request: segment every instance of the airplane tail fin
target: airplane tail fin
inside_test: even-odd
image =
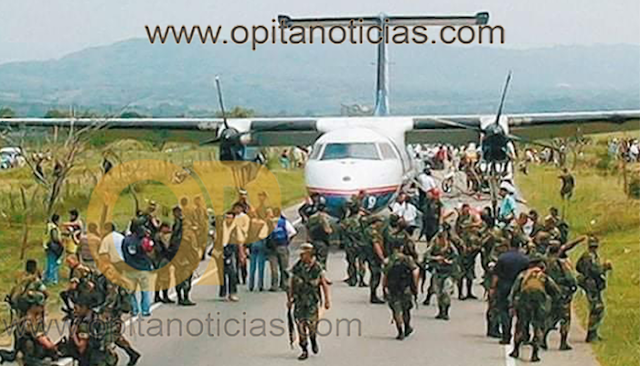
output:
[[[374,115],[381,116],[390,114],[388,95],[389,97],[389,87],[387,47],[389,26],[401,25],[406,26],[447,26],[480,25],[487,24],[490,14],[486,12],[479,12],[474,15],[456,16],[447,15],[443,16],[390,16],[383,14],[373,17],[348,17],[292,18],[286,15],[278,15],[278,22],[288,27],[295,26],[309,27],[314,26],[322,26],[326,27],[337,26],[351,26],[356,25],[370,27],[379,27],[379,37],[382,41],[378,43],[377,68]]]

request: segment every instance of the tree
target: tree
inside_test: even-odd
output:
[[[125,111],[127,112],[123,112],[120,116],[120,118],[148,118],[148,116],[146,116],[135,111]]]
[[[35,181],[45,192],[45,211],[47,218],[52,215],[70,171],[76,165],[77,157],[89,147],[88,141],[106,125],[107,120],[96,120],[82,127],[69,126],[60,131],[58,127],[54,127],[53,138],[50,142],[54,148],[32,153],[25,145],[25,132],[19,134],[14,131],[4,131],[0,135],[0,139],[21,149],[26,164],[29,168]],[[62,144],[57,140],[64,138]],[[50,115],[57,115],[55,112]]]
[[[14,118],[16,115],[15,111],[12,109],[8,107],[2,107],[4,108],[0,108],[0,118]]]
[[[66,111],[55,109],[49,109],[44,116],[44,118],[70,118],[71,116],[71,111]]]
[[[245,108],[239,106],[235,106],[234,108],[229,111],[226,112],[228,118],[249,118],[254,116],[255,115],[255,111],[251,109]],[[221,112],[217,112],[217,117],[222,117],[222,116]]]

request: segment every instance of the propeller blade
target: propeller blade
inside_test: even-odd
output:
[[[439,118],[429,118],[429,119],[442,124],[453,127],[471,130],[472,130],[480,133],[484,131],[480,128],[472,126],[470,126],[457,122],[443,119]]]
[[[216,137],[216,138],[203,141],[200,142],[199,145],[200,146],[216,144],[221,142],[222,138],[220,137]]]
[[[500,102],[498,111],[496,117],[495,124],[498,124],[502,113],[504,104],[506,97],[512,74],[512,73],[511,69],[508,73],[503,89]]]
[[[224,106],[222,90],[219,76],[215,76],[215,82],[220,106],[223,120],[223,123],[225,127],[225,130],[229,128],[226,116],[226,112]]]

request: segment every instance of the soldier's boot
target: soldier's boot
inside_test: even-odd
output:
[[[182,303],[179,303],[179,305],[186,306],[195,306],[196,304],[196,303],[190,300],[189,295],[190,291],[185,289]]]
[[[494,338],[501,338],[501,334],[499,330],[498,324],[493,320],[491,316],[487,315],[486,324],[487,322],[487,331],[486,335],[489,337]]]
[[[435,319],[442,319],[442,314],[443,314],[442,310],[442,306],[438,306],[438,312],[436,316],[435,315]]]
[[[364,272],[360,272],[359,274],[358,272],[358,287],[367,287],[368,285],[364,280],[365,274]]]
[[[546,329],[543,334],[540,344],[540,348],[544,349],[542,350],[547,350],[548,348],[548,337],[549,333],[554,329],[549,328],[551,329]]]
[[[129,361],[127,365],[128,366],[132,366],[136,365],[141,356],[141,354],[133,349],[131,346],[122,349],[127,353],[129,357]]]
[[[370,303],[375,304],[384,304],[384,301],[377,297],[377,296],[375,292],[371,292],[370,297]]]
[[[448,321],[450,319],[449,314],[449,310],[450,306],[448,305],[444,306],[443,307],[443,315],[442,319]]]
[[[14,362],[16,358],[16,351],[12,351],[0,350],[0,364],[2,364],[5,362]]]
[[[307,359],[309,355],[308,354],[307,346],[305,345],[306,346],[301,346],[302,351],[303,352],[299,355],[298,360],[302,361]]]
[[[585,341],[586,342],[588,343],[596,341],[600,339],[600,337],[598,336],[596,331],[588,331]]]
[[[509,354],[510,357],[515,358],[519,358],[519,354],[520,342],[515,342],[513,351]]]
[[[396,339],[399,340],[403,340],[404,338],[404,333],[402,325],[396,322],[397,334]]]
[[[462,300],[462,301],[466,300],[466,297],[463,296],[463,280],[461,279],[457,281],[458,296],[458,300]]]
[[[315,335],[310,337],[311,348],[313,353],[316,354],[320,353],[319,352],[319,346],[317,341],[317,337]]]
[[[531,356],[530,362],[540,362],[540,359],[538,354],[539,352],[539,346],[534,342],[533,346],[533,350]]]
[[[473,289],[472,291],[473,286],[473,282],[471,279],[467,279],[466,281],[467,289],[467,294],[466,299],[478,299],[473,293]]]
[[[426,306],[430,305],[431,299],[431,298],[433,295],[433,293],[428,291],[425,299],[422,304]]]
[[[161,301],[166,304],[172,304],[175,302],[169,298],[168,294],[168,290],[163,290],[162,293],[162,297]]]
[[[404,333],[404,337],[408,337],[412,333],[414,329],[412,328],[410,324],[411,322],[411,317],[409,311],[405,311],[405,313],[403,313]]]
[[[560,345],[559,349],[562,351],[572,350],[572,347],[568,344],[567,340],[568,338],[568,334],[561,334],[561,338]]]

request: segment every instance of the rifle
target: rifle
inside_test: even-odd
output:
[[[293,349],[293,343],[295,339],[295,327],[291,308],[289,308],[287,312],[288,327],[289,335],[290,348]]]

